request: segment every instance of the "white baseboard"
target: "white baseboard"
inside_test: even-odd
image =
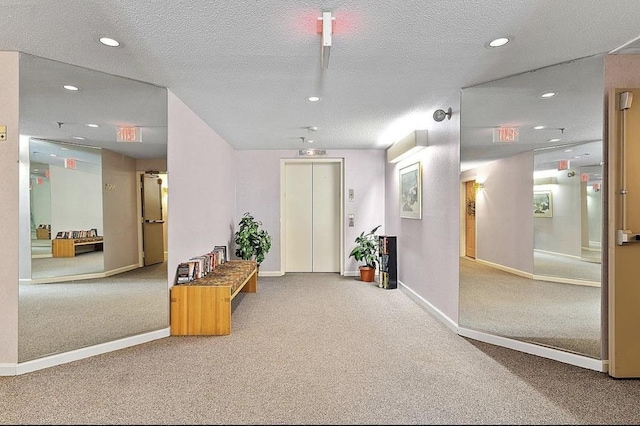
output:
[[[56,277],[50,277],[30,279],[20,279],[19,282],[26,284],[40,284],[62,282],[80,280],[104,278],[139,268],[138,263],[134,264],[111,270],[103,272],[93,273],[87,274],[71,275]]]
[[[16,364],[0,364],[0,376],[12,376],[19,375],[51,367],[110,352],[134,346],[170,336],[170,328],[160,330],[133,336],[114,341],[50,356]]]
[[[576,366],[600,372],[608,372],[608,361],[604,361],[554,349],[508,338],[464,328],[465,327],[458,327],[458,335],[465,337],[491,344],[538,356]]]
[[[280,271],[259,271],[258,276],[261,277],[275,277],[284,276],[284,272]]]
[[[498,264],[480,259],[476,259],[476,262],[488,266],[514,274],[520,276],[531,279],[533,278],[533,274],[513,268]]]
[[[398,280],[399,288],[406,294],[415,302],[424,309],[433,314],[453,331],[458,333],[458,324],[429,302],[416,293],[410,288],[405,285],[405,284]]]
[[[579,260],[581,259],[581,256],[562,253],[539,249],[534,249],[534,252],[538,252],[540,253],[547,254],[560,257],[564,257],[572,259]]]
[[[531,279],[542,281],[561,283],[576,285],[588,286],[595,287],[601,287],[601,283],[597,281],[584,280],[567,278],[546,276],[537,275],[533,275]]]
[[[434,315],[458,335],[487,343],[554,360],[568,364],[601,372],[608,372],[608,360],[600,360],[529,343],[503,337],[468,329],[461,327],[445,314],[400,281],[398,280],[399,288],[421,307]]]

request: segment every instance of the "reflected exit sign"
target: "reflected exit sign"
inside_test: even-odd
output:
[[[141,142],[141,132],[139,128],[135,127],[119,127],[117,133],[117,142]]]
[[[519,138],[519,131],[517,127],[499,127],[493,129],[493,143],[505,143],[518,142]]]

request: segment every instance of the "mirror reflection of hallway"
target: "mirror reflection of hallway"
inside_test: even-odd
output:
[[[29,184],[31,227],[31,279],[35,282],[45,282],[62,277],[95,274],[104,272],[104,253],[101,246],[89,245],[74,247],[73,256],[54,252],[53,247],[60,233],[96,231],[97,235],[102,236],[103,225],[102,178],[101,149],[93,148],[53,141],[31,138],[29,142],[30,175]],[[72,164],[67,159],[75,159]]]

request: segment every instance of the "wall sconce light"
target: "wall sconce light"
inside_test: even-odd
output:
[[[442,121],[446,118],[450,119],[452,114],[452,108],[447,108],[449,109],[445,112],[444,110],[440,109],[436,110],[433,115],[433,119],[437,122],[441,122]]]
[[[427,146],[427,130],[415,130],[395,143],[387,149],[387,161],[390,163],[397,163],[423,149]]]
[[[483,183],[475,182],[473,185],[473,187],[476,191],[481,190],[484,188],[484,187]]]

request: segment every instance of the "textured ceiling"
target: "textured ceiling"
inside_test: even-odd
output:
[[[58,0],[54,1],[0,0],[0,50],[18,51],[167,87],[236,149],[293,149],[314,147],[324,149],[386,148],[404,132],[433,125],[432,113],[457,94],[461,88],[577,58],[608,52],[640,36],[640,1],[564,0],[337,1],[275,0],[160,1],[150,0]],[[328,70],[321,67],[321,38],[317,31],[317,20],[323,10],[331,11],[336,20]],[[501,49],[488,49],[483,46],[493,38],[507,35],[514,40]],[[124,44],[118,48],[107,48],[98,43],[99,36],[115,37]],[[323,97],[320,103],[309,103],[305,98],[313,94]],[[301,143],[301,136],[317,140],[312,146]],[[306,127],[317,126],[317,132],[310,136]],[[75,118],[67,117],[58,121],[74,122]]]

